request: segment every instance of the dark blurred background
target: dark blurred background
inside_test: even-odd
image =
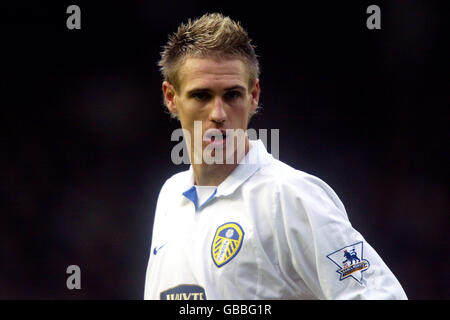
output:
[[[450,299],[449,254],[448,154],[449,58],[448,1],[419,1],[348,1],[295,3],[266,1],[252,2],[171,1],[155,3],[148,1],[90,3],[86,1],[61,1],[57,4],[27,3],[2,4],[0,20],[1,61],[0,92],[2,123],[0,258],[0,299],[142,299],[150,246],[154,210],[159,190],[166,178],[188,167],[171,164],[170,151],[177,142],[170,141],[170,135],[179,125],[167,115],[162,104],[160,73],[156,65],[161,47],[180,22],[206,13],[219,11],[242,22],[256,45],[262,68],[261,79],[263,113],[252,120],[250,127],[257,129],[280,129],[280,160],[323,179],[334,189],[345,205],[352,224],[378,252],[400,281],[410,299]],[[366,7],[375,3],[381,7],[381,30],[368,30]],[[68,30],[66,9],[72,3],[81,7],[81,30]],[[81,267],[81,290],[68,290],[66,268],[74,264]]]

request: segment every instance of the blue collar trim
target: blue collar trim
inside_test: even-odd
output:
[[[192,186],[191,188],[184,192],[183,193],[184,196],[194,203],[195,208],[197,211],[198,203],[198,199],[196,190],[195,186]]]
[[[211,200],[213,199],[217,192],[217,188],[215,189],[213,193],[204,203],[199,206],[198,202],[198,198],[197,191],[195,185],[188,190],[184,192],[183,193],[184,196],[192,202],[193,202],[196,211],[200,209],[204,206]]]

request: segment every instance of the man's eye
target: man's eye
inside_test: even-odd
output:
[[[228,100],[234,100],[240,98],[242,96],[241,92],[237,91],[230,91],[225,94],[225,99]]]
[[[191,97],[197,100],[202,101],[207,100],[209,98],[209,94],[205,92],[196,92],[191,95]]]

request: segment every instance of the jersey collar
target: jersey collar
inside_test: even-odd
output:
[[[250,140],[250,149],[246,156],[241,160],[239,164],[231,173],[218,187],[217,196],[227,196],[231,194],[241,185],[257,171],[262,165],[266,163],[270,160],[271,156],[267,151],[262,141],[260,140],[254,141]]]
[[[215,197],[231,195],[234,191],[256,172],[261,166],[269,162],[272,157],[267,151],[262,141],[260,140],[255,141],[250,140],[250,150],[246,155],[239,163],[239,164],[231,173],[217,188],[215,194],[206,202],[208,202]],[[191,165],[188,172],[189,181],[187,189],[182,193],[186,198],[192,201],[198,210],[196,190],[194,186],[194,177],[192,165]],[[202,207],[207,203],[205,202]]]

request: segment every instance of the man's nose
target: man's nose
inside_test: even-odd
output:
[[[223,101],[221,97],[218,97],[212,101],[213,105],[212,104],[212,109],[210,115],[210,120],[217,123],[223,123],[226,119],[226,114]]]

